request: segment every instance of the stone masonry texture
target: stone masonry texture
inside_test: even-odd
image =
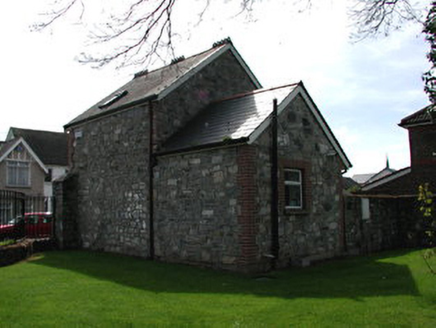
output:
[[[76,136],[74,143],[73,158],[74,165],[73,173],[77,175],[78,200],[77,225],[83,247],[138,256],[147,257],[149,248],[148,231],[149,218],[148,207],[148,112],[146,107],[138,107],[74,128],[69,135]]]
[[[149,109],[147,105],[132,108],[71,127],[70,132],[70,154],[73,165],[71,172],[77,182],[77,194],[74,198],[77,209],[68,209],[68,213],[76,213],[77,240],[81,247],[146,257],[150,256],[149,245],[149,180]],[[252,90],[256,87],[230,51],[212,62],[163,99],[153,104],[154,151],[158,151],[163,142],[191,119],[208,103],[234,94]],[[203,261],[208,258],[212,259],[218,251],[215,240],[214,249],[210,254],[203,253],[202,257],[193,256],[192,245],[185,253],[177,255],[182,259],[186,258],[193,261]],[[162,248],[158,229],[164,229],[161,222],[157,221],[156,242],[157,251],[170,258],[174,257],[167,246]],[[233,264],[239,252],[235,248],[221,256],[223,262]],[[206,206],[200,213],[201,218],[208,221],[218,213],[215,208],[214,212]],[[224,169],[211,173],[214,182],[222,180],[227,173]],[[220,190],[215,189],[217,197],[223,197]],[[207,198],[207,204],[211,204],[212,200]],[[157,210],[156,217],[160,215]]]
[[[236,147],[187,154],[159,157],[155,172],[155,212],[156,256],[165,261],[194,263],[221,268],[231,268],[237,266],[242,251],[239,241],[240,226],[238,222],[238,198],[239,192],[236,178],[238,171]]]
[[[279,241],[280,245],[279,266],[286,266],[292,264],[308,264],[312,261],[339,255],[341,251],[340,239],[341,187],[341,161],[313,116],[303,98],[299,96],[278,116],[279,186]],[[271,181],[270,146],[271,142],[270,131],[268,130],[257,140],[258,152],[257,172],[258,180],[258,191],[257,202],[259,210],[257,219],[259,231],[257,237],[261,254],[269,254],[271,245],[270,232]],[[287,210],[284,205],[284,189],[283,172],[284,168],[299,169],[303,172],[303,210]]]

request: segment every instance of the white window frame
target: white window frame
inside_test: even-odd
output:
[[[370,219],[371,218],[370,207],[370,200],[367,198],[361,198],[361,202],[362,220],[364,220],[365,221]]]
[[[285,199],[285,207],[286,209],[299,210],[303,209],[304,206],[303,201],[303,173],[301,169],[293,169],[287,168],[283,170],[284,178],[283,176],[285,189],[286,189],[287,186],[299,186],[300,201],[300,205],[296,206],[288,205],[289,201],[288,199]],[[299,181],[290,180],[286,180],[286,172],[298,173],[299,179]],[[285,194],[286,196],[286,191]]]
[[[31,165],[30,161],[26,161],[20,160],[10,159],[12,160],[7,160],[6,171],[7,172],[6,177],[6,185],[9,187],[30,187],[31,185]],[[10,170],[13,166],[17,171],[18,173],[18,169],[22,169],[27,167],[27,184],[19,184],[19,181],[17,181],[17,176],[15,176],[14,182],[13,180],[11,184],[10,171]],[[14,165],[13,163],[17,163],[19,165]],[[21,164],[26,164],[22,166],[18,166]]]

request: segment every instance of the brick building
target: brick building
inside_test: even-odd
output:
[[[391,173],[380,178],[375,179],[364,185],[359,193],[347,198],[346,225],[346,243],[349,248],[369,252],[402,247],[410,247],[425,246],[426,242],[425,230],[428,223],[423,217],[419,210],[419,204],[417,200],[419,186],[428,183],[431,191],[436,191],[436,118],[435,105],[430,105],[402,119],[398,126],[408,129],[409,134],[410,154],[411,166]]]

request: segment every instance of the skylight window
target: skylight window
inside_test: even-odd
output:
[[[126,90],[124,90],[115,94],[110,98],[102,104],[97,107],[102,108],[103,108],[107,107],[111,105],[122,98],[128,94],[128,91]]]

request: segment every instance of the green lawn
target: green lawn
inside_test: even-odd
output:
[[[122,256],[89,252],[49,252],[35,256],[29,261],[6,267],[0,268],[0,327],[153,327],[160,326],[183,327],[363,327],[436,327],[436,275],[431,275],[421,257],[420,251],[408,251],[384,253],[378,256],[356,258],[331,262],[304,269],[291,269],[275,272],[262,279],[190,267],[153,262]]]

